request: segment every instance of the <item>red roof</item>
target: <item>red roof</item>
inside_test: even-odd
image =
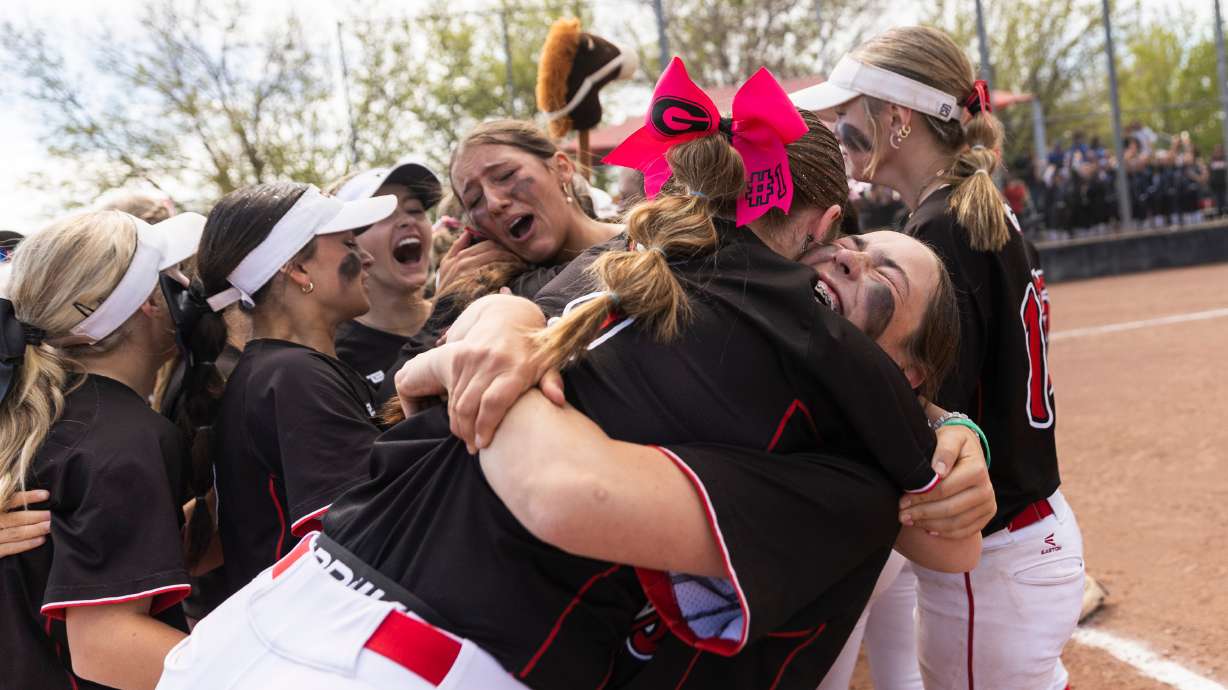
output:
[[[620,124],[600,127],[590,130],[590,144],[595,165],[599,165],[602,158],[643,125],[643,117],[631,117]],[[992,102],[996,108],[1005,108],[1015,104],[1032,100],[1032,94],[1022,94],[998,90],[994,90],[991,95]],[[726,114],[730,112],[733,98],[738,87],[732,86],[713,89],[707,92],[721,112]],[[817,74],[780,81],[782,88],[789,93],[820,83],[825,79]],[[563,150],[574,155],[577,147],[576,139],[573,135],[562,146]]]

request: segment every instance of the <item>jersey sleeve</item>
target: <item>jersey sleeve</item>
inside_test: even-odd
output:
[[[881,471],[871,465],[823,454],[778,454],[710,444],[689,444],[657,448],[686,475],[704,505],[712,534],[724,559],[727,576],[718,579],[636,568],[643,590],[675,636],[698,650],[728,656],[774,631],[876,554],[884,554],[898,533],[895,489]]]
[[[124,448],[99,452],[78,451],[65,465],[51,489],[52,498],[51,541],[54,550],[41,612],[49,617],[62,620],[67,608],[121,603],[150,598],[151,614],[157,614],[184,599],[191,589],[184,565],[180,531],[181,509],[173,497],[160,444],[154,438],[138,440]]]
[[[854,432],[901,490],[916,493],[931,490],[940,481],[930,465],[937,440],[929,426],[916,394],[893,360],[878,346],[842,316],[816,304],[814,321],[808,351],[808,360],[817,363],[814,371],[824,388],[823,394],[830,397],[844,415]]]
[[[943,216],[922,224],[913,230],[913,235],[936,251],[945,264],[955,288],[959,308],[960,326],[958,355],[954,367],[940,387],[934,401],[939,406],[949,410],[974,414],[978,387],[986,355],[987,342],[990,329],[986,316],[993,310],[987,305],[992,290],[989,253],[973,251],[966,237],[966,231],[950,222],[948,217]]]
[[[309,361],[312,366],[281,371],[273,386],[276,392],[275,423],[292,535],[301,536],[316,528],[334,499],[355,483],[368,477],[369,452],[379,431],[353,389],[335,368],[313,357]]]

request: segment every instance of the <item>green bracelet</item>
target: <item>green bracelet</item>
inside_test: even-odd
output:
[[[984,452],[987,469],[991,464],[991,456],[989,443],[984,433],[978,425],[970,419],[963,417],[953,417],[942,422],[941,426],[963,426],[970,429],[976,433],[980,440]]]

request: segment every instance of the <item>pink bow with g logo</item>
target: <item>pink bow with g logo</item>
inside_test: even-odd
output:
[[[739,88],[733,99],[731,118],[722,118],[711,98],[691,80],[681,59],[675,57],[664,72],[655,88],[645,124],[604,158],[604,163],[634,168],[644,172],[646,195],[654,198],[671,174],[665,154],[670,147],[719,132],[725,134],[743,159],[746,171],[746,188],[737,201],[736,223],[744,226],[775,207],[788,213],[794,192],[785,146],[804,135],[809,129],[770,71],[763,67]]]

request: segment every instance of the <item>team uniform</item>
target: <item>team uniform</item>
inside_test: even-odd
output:
[[[956,368],[941,387],[935,402],[946,409],[966,411],[984,431],[994,451],[990,473],[999,511],[983,531],[983,556],[976,570],[962,575],[941,574],[917,566],[920,661],[928,685],[936,687],[1062,689],[1068,679],[1059,657],[1078,620],[1083,590],[1082,538],[1074,516],[1061,494],[1054,433],[1055,407],[1047,353],[1049,305],[1042,272],[1009,211],[1004,209],[1014,227],[1009,240],[999,252],[977,252],[970,247],[967,233],[947,210],[952,188],[944,187],[922,201],[904,231],[930,245],[944,258],[960,301],[961,343]]]
[[[433,345],[434,340],[424,331],[409,337],[383,331],[367,326],[356,320],[350,320],[339,325],[335,339],[336,357],[358,372],[374,390],[378,390],[384,381],[391,366],[396,362],[402,351],[416,353],[424,351]]]
[[[148,599],[153,618],[186,632],[187,626],[179,603],[191,590],[184,566],[180,530],[185,489],[182,474],[187,447],[175,426],[151,409],[139,394],[118,381],[92,374],[67,396],[64,408],[33,463],[29,487],[49,490],[51,498],[44,507],[52,512],[50,539],[34,550],[0,560],[0,588],[4,603],[0,629],[4,653],[0,657],[0,674],[5,687],[72,690],[104,687],[73,675],[65,623],[66,609]]]
[[[917,649],[915,629],[916,579],[909,560],[894,550],[880,574],[871,597],[839,655],[817,690],[848,690],[864,640],[866,657],[875,688],[884,688],[892,690],[924,690],[917,658]]]
[[[463,310],[463,306],[458,305],[454,298],[446,296],[437,299],[431,316],[418,334],[406,342],[384,371],[381,382],[377,388],[376,398],[382,401],[396,397],[395,375],[410,359],[434,347],[436,342],[447,330]],[[532,299],[536,294],[562,272],[568,264],[563,264],[533,267],[514,277],[506,286],[514,295]]]
[[[296,537],[312,531],[335,498],[347,488],[367,478],[367,456],[379,430],[374,421],[375,406],[371,391],[359,374],[339,360],[303,345],[275,339],[254,339],[247,344],[227,384],[215,425],[212,446],[218,502],[219,533],[224,555],[228,594],[236,591],[294,547]]]
[[[813,271],[776,255],[747,230],[720,222],[721,248],[713,255],[676,262],[674,268],[687,286],[693,312],[682,343],[658,343],[615,314],[584,359],[564,372],[568,400],[616,439],[653,444],[689,478],[704,503],[725,560],[727,578],[699,578],[572,556],[529,535],[489,487],[463,443],[449,435],[445,409],[435,407],[394,426],[371,452],[371,478],[336,500],[325,519],[325,536],[346,553],[309,560],[332,577],[316,584],[323,598],[378,599],[411,615],[378,610],[345,632],[345,648],[382,648],[378,630],[413,620],[438,651],[400,665],[447,687],[542,688],[762,686],[814,688],[860,614],[899,529],[895,515],[900,486],[929,486],[934,437],[899,370],[866,336],[813,298]],[[267,627],[250,608],[215,614],[210,635],[184,644],[173,656],[176,678],[209,678],[209,663],[226,654],[228,631]],[[499,680],[473,681],[461,659],[469,648],[480,650],[505,670]],[[289,625],[273,645],[307,659],[330,640],[298,636]],[[585,292],[585,282],[572,280],[539,295],[547,314]],[[236,598],[275,595],[275,567]],[[165,688],[195,687],[192,682],[164,680]]]

